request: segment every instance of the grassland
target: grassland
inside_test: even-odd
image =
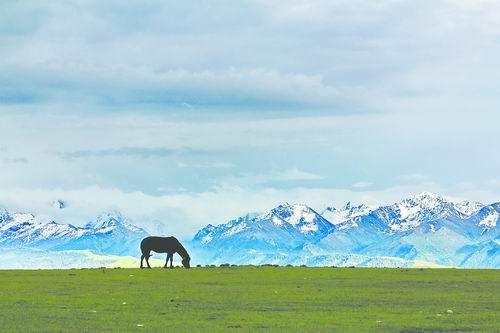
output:
[[[58,332],[148,331],[171,332],[211,332],[224,331],[247,332],[263,331],[310,332],[410,332],[445,331],[500,332],[500,271],[489,270],[429,269],[389,269],[274,267],[232,267],[228,268],[158,269],[147,270],[131,269],[107,269],[0,271],[0,332],[33,331]]]

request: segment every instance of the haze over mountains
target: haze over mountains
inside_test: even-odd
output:
[[[191,242],[185,244],[191,252],[194,264],[217,264],[224,263],[247,264],[304,264],[314,266],[337,265],[410,267],[425,266],[482,267],[500,268],[500,234],[499,230],[500,202],[487,205],[468,201],[454,203],[436,194],[425,192],[387,206],[372,206],[347,204],[341,208],[331,207],[318,211],[303,204],[282,204],[262,214],[249,214],[216,226],[210,224],[199,230]],[[0,249],[48,251],[54,255],[62,251],[67,258],[69,250],[89,250],[98,255],[139,256],[139,241],[149,233],[145,230],[135,226],[131,221],[116,211],[103,213],[83,227],[78,227],[28,213],[14,213],[0,207]],[[64,201],[57,201],[58,208],[64,208]],[[66,260],[76,266],[79,260]],[[38,251],[35,256],[47,258],[46,252],[42,257]]]

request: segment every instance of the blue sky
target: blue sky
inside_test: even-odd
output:
[[[219,223],[247,212],[268,209],[281,202],[302,202],[319,209],[327,205],[341,205],[348,200],[375,204],[388,203],[425,189],[451,197],[491,202],[500,200],[500,135],[497,127],[500,122],[500,5],[495,1],[244,1],[140,2],[64,1],[2,1],[0,8],[0,206],[57,216],[60,220],[80,225],[102,210],[118,209],[154,232],[189,236],[206,223]],[[49,204],[56,199],[68,200],[68,208],[59,213]]]

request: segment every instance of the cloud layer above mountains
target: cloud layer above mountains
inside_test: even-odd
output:
[[[171,221],[169,231],[185,233],[207,223],[219,223],[250,210],[264,210],[281,201],[299,201],[315,206],[324,202],[364,201],[369,197],[381,204],[427,189],[450,196],[490,202],[500,199],[498,169],[500,165],[499,98],[500,6],[496,1],[397,1],[354,1],[240,1],[170,3],[155,0],[146,4],[114,1],[8,2],[1,6],[0,27],[0,204],[30,210],[67,194],[80,208],[70,216],[81,221],[110,206],[129,210],[134,200],[143,203],[134,208],[138,219]],[[91,191],[101,201],[87,201]]]

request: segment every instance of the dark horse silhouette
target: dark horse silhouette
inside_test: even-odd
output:
[[[142,254],[140,268],[143,268],[143,260],[146,259],[147,268],[151,268],[148,260],[151,256],[150,252],[153,251],[159,253],[167,253],[166,264],[165,262],[164,268],[167,268],[168,263],[170,259],[170,268],[173,268],[173,254],[177,252],[182,258],[182,265],[186,268],[190,268],[190,257],[188,253],[182,244],[174,237],[159,237],[151,236],[143,239],[140,245]]]

